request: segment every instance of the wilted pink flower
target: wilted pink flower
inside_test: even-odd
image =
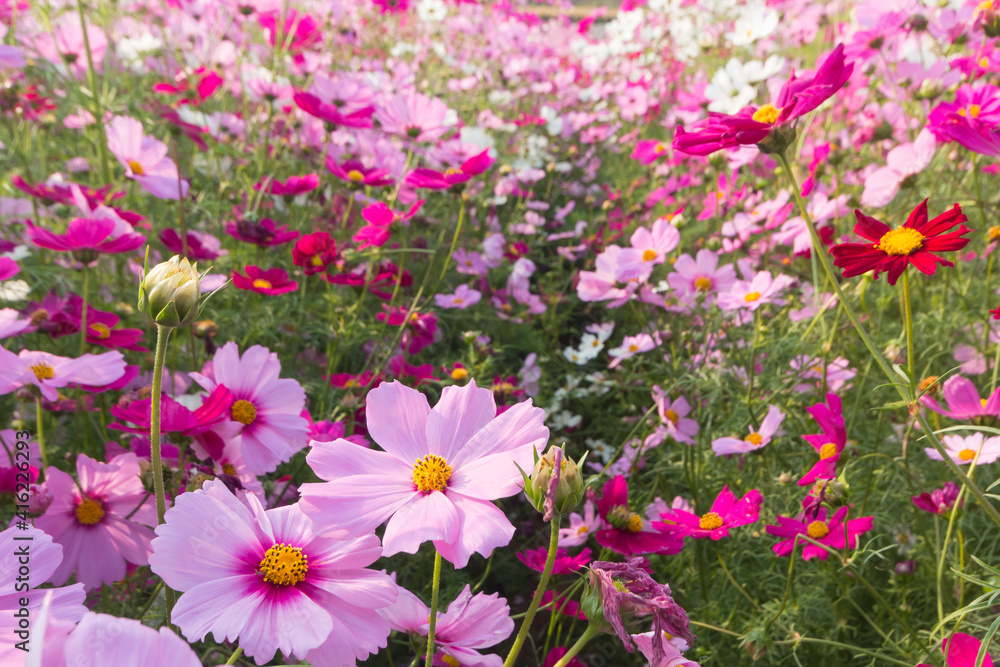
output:
[[[157,198],[174,200],[186,197],[188,190],[188,181],[179,178],[177,166],[168,156],[168,149],[166,145],[152,137],[144,135],[142,123],[134,118],[116,115],[106,126],[108,148],[125,168],[125,176],[135,180],[146,190]]]
[[[367,420],[370,437],[385,450],[363,450],[344,440],[314,444],[306,459],[315,473],[328,483],[301,486],[303,511],[319,521],[338,526],[332,534],[344,537],[364,535],[389,519],[383,539],[385,554],[415,553],[421,543],[430,540],[441,555],[459,569],[465,566],[474,551],[486,556],[496,547],[506,545],[515,531],[505,514],[489,501],[519,493],[522,480],[518,466],[525,470],[533,465],[532,452],[541,452],[549,436],[544,424],[544,411],[533,406],[530,400],[517,404],[498,416],[493,393],[474,384],[444,387],[438,404],[431,410],[424,395],[397,382],[381,384],[367,395]]]
[[[713,440],[712,448],[717,456],[736,454],[743,454],[761,449],[769,443],[786,416],[777,406],[771,405],[758,430],[754,430],[751,426],[750,434],[743,439],[731,437],[723,437]]]

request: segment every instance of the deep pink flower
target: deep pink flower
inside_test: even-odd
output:
[[[0,257],[0,281],[8,280],[19,273],[20,269],[18,264],[14,259],[7,257]]]
[[[192,261],[210,261],[228,254],[228,250],[222,249],[220,240],[212,234],[191,230],[187,230],[187,250],[185,254],[180,234],[174,228],[167,228],[160,233],[159,238],[166,248],[173,253],[186,257]]]
[[[956,483],[948,481],[942,488],[933,490],[929,493],[925,492],[911,498],[915,506],[923,510],[934,514],[941,515],[949,514],[958,499],[960,488]],[[964,504],[964,501],[959,505]]]
[[[644,165],[648,165],[662,158],[668,157],[669,153],[664,142],[657,140],[640,140],[636,145],[630,158]]]
[[[570,556],[564,548],[557,548],[552,573],[554,575],[571,573],[588,564],[591,560],[591,552],[589,548],[582,549],[576,556]],[[543,572],[549,550],[545,546],[540,548],[517,553],[518,560],[528,567],[539,572]]]
[[[374,108],[370,106],[343,114],[335,104],[325,102],[316,95],[312,93],[302,91],[294,93],[293,100],[297,106],[305,112],[321,120],[330,125],[355,128],[369,128],[373,127],[372,116]]]
[[[246,276],[234,270],[233,275],[233,281],[236,288],[272,296],[279,295],[295,291],[298,287],[298,283],[289,279],[287,272],[283,269],[276,267],[267,270],[263,270],[256,266],[250,265],[245,268]]]
[[[179,96],[183,96],[177,103],[182,105],[191,104],[195,106],[204,101],[224,84],[224,79],[216,72],[205,67],[200,67],[192,73],[181,71],[174,78],[174,83],[160,82],[153,85],[152,90],[157,93]]]
[[[669,554],[679,553],[683,548],[683,540],[673,535],[661,533],[651,529],[644,521],[642,516],[630,510],[628,504],[628,483],[624,476],[618,475],[605,483],[601,497],[597,504],[604,527],[595,533],[595,538],[599,544],[625,556],[648,553]]]
[[[155,507],[141,483],[139,461],[134,453],[118,455],[107,463],[98,462],[81,453],[76,459],[77,480],[53,466],[45,470],[46,486],[53,499],[44,515],[35,520],[35,525],[50,535],[64,548],[63,560],[52,575],[53,583],[62,584],[76,570],[77,579],[89,590],[122,580],[126,573],[126,562],[138,565],[146,565],[153,533],[147,526],[156,524]]]
[[[661,521],[653,522],[653,527],[665,533],[680,537],[702,538],[709,537],[713,540],[718,540],[729,535],[729,528],[750,524],[758,520],[763,497],[759,491],[755,489],[747,493],[739,501],[726,484],[713,503],[710,511],[700,516],[684,510],[675,508],[661,514]]]
[[[362,217],[367,223],[357,231],[351,239],[358,244],[358,249],[362,250],[370,246],[381,247],[389,240],[391,234],[390,227],[396,217],[393,211],[382,201],[364,208],[361,213]]]
[[[189,409],[166,394],[161,396],[161,433],[166,434],[173,433],[188,437],[199,437],[209,433],[212,428],[229,418],[233,399],[231,394],[225,386],[219,385],[204,400],[201,406],[194,410]],[[150,432],[151,422],[151,398],[144,398],[124,405],[118,404],[111,406],[110,411],[115,418],[135,425],[116,422],[109,423],[107,428],[148,436]],[[209,444],[202,442],[213,459],[221,459],[223,442],[211,440]]]
[[[681,127],[677,128],[673,143],[675,149],[693,155],[708,155],[722,149],[743,145],[760,144],[777,131],[789,125],[798,118],[812,111],[840,90],[850,77],[854,68],[853,64],[845,64],[844,45],[839,43],[817,70],[812,79],[798,79],[794,74],[782,87],[775,102],[758,107],[746,106],[734,115],[710,112],[709,118],[695,125],[696,131],[688,132]]]
[[[766,525],[766,531],[770,534],[786,539],[774,545],[773,550],[777,556],[786,556],[791,554],[796,535],[805,535],[833,549],[856,548],[859,535],[872,529],[874,518],[870,516],[848,520],[845,525],[844,520],[850,508],[846,506],[841,507],[828,520],[826,508],[818,505],[794,518],[777,516],[777,525]],[[816,545],[801,541],[803,559],[807,561],[815,557],[826,560],[829,555],[827,551]],[[808,498],[802,502],[807,505]]]
[[[359,289],[366,284],[370,293],[384,300],[388,301],[392,297],[393,289],[398,280],[400,288],[412,285],[413,277],[408,271],[402,270],[393,263],[388,261],[383,261],[382,263],[374,267],[374,275],[370,275],[369,267],[359,267],[352,272],[332,274],[324,273],[323,278],[332,284],[353,286]]]
[[[498,416],[492,391],[477,387],[473,380],[468,385],[444,387],[438,404],[431,410],[424,395],[396,381],[379,385],[367,395],[367,423],[370,436],[384,450],[364,449],[342,439],[329,443],[314,443],[306,459],[314,472],[328,483],[301,485],[303,511],[318,521],[337,526],[332,535],[346,537],[366,534],[388,519],[383,541],[386,555],[416,552],[421,543],[431,540],[442,557],[462,569],[474,551],[488,557],[494,548],[508,544],[515,529],[501,510],[489,501],[519,493],[522,480],[518,466],[525,470],[533,464],[533,452],[541,452],[548,438],[548,429],[543,425],[544,411],[533,406],[528,399]]]
[[[407,328],[400,340],[400,344],[408,354],[416,354],[433,343],[437,332],[437,316],[433,313],[422,314],[415,312],[409,315],[409,309],[404,306],[377,314],[376,318],[380,321],[386,322],[389,326],[399,327],[405,324]]]
[[[274,10],[258,13],[258,20],[267,35],[268,43],[273,47],[279,46],[295,54],[307,48],[319,46],[323,38],[318,22],[309,14],[300,14],[293,7],[281,10]],[[277,42],[280,35],[281,45]]]
[[[817,404],[807,409],[820,426],[822,432],[818,434],[804,435],[803,437],[816,451],[820,457],[818,462],[798,481],[798,485],[805,486],[812,484],[819,479],[833,479],[835,475],[836,465],[843,450],[846,445],[846,433],[840,398],[835,394],[829,393],[826,397],[828,402]]]
[[[134,118],[116,115],[106,126],[108,148],[125,169],[125,176],[138,182],[144,189],[157,198],[174,200],[187,196],[188,184],[186,180],[180,179],[177,167],[168,156],[168,149],[166,145],[152,137],[144,135],[142,123]]]
[[[348,183],[354,188],[390,186],[394,181],[387,170],[367,167],[359,160],[348,160],[339,164],[332,156],[327,158],[326,167],[333,176]]]
[[[313,275],[323,271],[336,259],[337,249],[335,241],[328,232],[315,232],[303,236],[298,239],[292,250],[293,261],[294,265],[301,267],[306,275]]]
[[[319,185],[319,176],[316,174],[308,174],[303,176],[289,176],[285,182],[275,179],[266,179],[255,184],[254,189],[258,191],[264,189],[268,194],[279,196],[292,197],[310,192],[316,189]]]
[[[295,504],[266,511],[254,495],[234,496],[222,481],[212,480],[197,491],[181,494],[166,515],[166,522],[157,528],[149,563],[152,570],[173,589],[182,592],[170,618],[190,641],[200,641],[211,631],[216,642],[235,641],[260,664],[270,661],[277,651],[317,665],[340,665],[353,663],[385,647],[390,628],[377,611],[397,600],[396,586],[385,573],[364,569],[382,555],[377,536],[371,534],[351,540],[334,540],[318,536],[312,523]]]
[[[273,219],[264,218],[258,223],[243,219],[227,222],[225,229],[226,233],[240,241],[257,245],[261,247],[269,247],[287,243],[299,237],[301,232],[290,230],[287,225],[279,227]]]
[[[72,252],[75,259],[87,265],[98,259],[101,253],[117,253],[132,252],[144,244],[146,240],[145,236],[134,232],[132,226],[116,216],[116,218],[75,218],[70,221],[64,234],[58,234],[36,226],[28,220],[26,224],[28,236],[34,244],[40,247],[59,251]]]
[[[490,168],[495,160],[489,154],[489,150],[487,149],[463,162],[458,168],[450,168],[443,172],[425,168],[414,169],[406,178],[406,184],[414,188],[443,189],[455,188],[465,183]]]
[[[62,357],[41,351],[22,350],[16,355],[0,347],[0,395],[6,394],[26,385],[35,385],[46,400],[55,401],[59,396],[58,390],[73,383],[98,386],[111,383],[120,378],[125,372],[125,363],[121,352],[113,351],[98,355],[84,354],[77,358]]]
[[[994,667],[994,663],[990,655],[986,653],[982,663],[976,661],[982,645],[981,641],[970,635],[956,632],[951,637],[947,637],[942,640],[942,651],[946,659],[947,667]],[[916,667],[930,667],[932,666],[922,663]]]
[[[1000,388],[996,389],[988,398],[982,399],[975,385],[967,378],[957,375],[945,380],[942,393],[948,406],[948,410],[943,409],[936,400],[926,393],[921,398],[921,402],[930,409],[952,419],[965,421],[983,417],[1000,417]]]

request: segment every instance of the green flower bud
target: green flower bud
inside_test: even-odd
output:
[[[175,256],[166,262],[162,262],[146,272],[140,284],[139,293],[138,308],[160,326],[179,327],[193,320],[198,315],[198,304],[200,296],[200,279],[195,265],[190,264],[187,259]]]
[[[574,510],[579,504],[585,492],[585,485],[579,469],[586,455],[578,463],[565,456],[563,448],[552,446],[543,457],[537,458],[530,477],[525,475],[525,493],[528,499],[537,510],[546,514],[546,521],[553,515],[564,515]],[[550,489],[558,460],[559,473],[554,490]]]

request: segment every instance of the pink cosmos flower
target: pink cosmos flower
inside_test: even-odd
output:
[[[995,462],[1000,456],[1000,436],[986,438],[983,433],[975,433],[969,436],[947,435],[942,438],[942,443],[948,456],[958,465],[965,465],[974,462],[978,465],[983,465]],[[939,461],[944,460],[942,456],[934,447],[926,447],[925,452],[930,459]]]
[[[257,223],[243,219],[228,222],[225,227],[226,233],[240,241],[257,245],[261,247],[268,247],[280,245],[287,243],[299,237],[301,232],[289,229],[287,225],[278,226],[276,222],[269,218],[263,218]]]
[[[930,409],[952,419],[965,421],[983,417],[1000,417],[1000,387],[987,398],[981,398],[977,389],[971,381],[964,377],[957,375],[947,379],[944,383],[942,394],[948,406],[948,410],[943,409],[936,400],[926,393],[921,398],[921,402]]]
[[[83,80],[88,76],[89,64],[87,50],[88,43],[96,72],[102,72],[107,48],[107,39],[103,30],[95,25],[86,25],[86,42],[84,38],[84,34],[79,18],[72,15],[62,15],[51,27],[51,31],[41,31],[35,41],[35,46],[43,57],[52,63],[65,64],[77,79]]]
[[[45,400],[56,401],[59,395],[58,390],[73,383],[95,386],[110,384],[124,375],[126,365],[121,352],[113,351],[98,355],[84,354],[77,358],[62,357],[40,351],[21,350],[17,356],[0,347],[0,396],[30,384],[36,386]]]
[[[960,488],[956,483],[948,481],[942,488],[933,490],[929,493],[925,492],[911,498],[915,506],[923,510],[938,515],[945,515],[950,513],[955,504],[958,499]],[[964,504],[964,501],[959,505]]]
[[[190,376],[207,391],[212,392],[219,385],[224,385],[232,394],[233,402],[230,408],[230,420],[216,429],[227,442],[226,449],[238,447],[249,471],[256,475],[271,472],[281,463],[289,459],[307,444],[308,424],[301,414],[305,404],[305,392],[295,379],[279,379],[281,364],[276,354],[259,345],[250,346],[240,357],[238,345],[231,341],[220,348],[213,357],[210,376],[192,372]]]
[[[513,633],[514,625],[507,602],[496,594],[488,595],[484,593],[473,594],[468,584],[443,613],[439,612],[436,622],[434,665],[459,665],[473,667],[502,667],[503,659],[496,655],[482,655],[478,650],[496,645]],[[412,637],[428,637],[430,609],[410,591],[399,586],[399,596],[396,603],[379,611],[395,631],[406,633]]]
[[[434,343],[437,332],[437,316],[433,313],[420,314],[415,312],[410,314],[408,308],[404,306],[394,309],[390,309],[384,305],[387,312],[380,313],[376,316],[377,320],[386,322],[390,326],[396,327],[407,326],[400,340],[400,345],[409,354],[415,354]]]
[[[560,528],[558,538],[558,547],[573,547],[585,544],[592,533],[600,529],[602,525],[601,517],[596,513],[594,501],[588,500],[584,502],[584,512],[583,516],[574,512],[569,515],[569,528]]]
[[[154,534],[146,526],[156,524],[155,507],[142,485],[139,462],[135,454],[127,453],[115,457],[107,463],[98,462],[81,453],[77,458],[77,480],[57,468],[49,467],[45,472],[47,488],[53,499],[44,515],[35,520],[35,525],[64,547],[63,560],[52,574],[52,583],[63,584],[75,570],[78,579],[89,590],[122,580],[126,573],[126,562],[145,566],[150,553],[150,542]]]
[[[865,517],[843,521],[851,507],[847,506],[840,507],[828,520],[826,507],[817,506],[813,511],[805,512],[794,519],[777,515],[777,525],[766,525],[767,533],[786,539],[774,545],[773,552],[778,556],[786,556],[792,553],[796,535],[805,535],[833,549],[856,548],[858,535],[873,529],[873,517]],[[818,546],[800,540],[800,545],[804,545],[802,552],[803,559],[807,561],[815,557],[826,560],[829,555],[827,551]]]
[[[464,309],[476,304],[481,300],[481,292],[471,288],[467,285],[463,284],[458,287],[453,294],[439,294],[435,295],[435,302],[438,307],[449,309]]]
[[[664,632],[662,640],[662,654],[657,656],[653,647],[653,632],[639,634],[632,634],[631,638],[639,650],[649,662],[649,667],[698,667],[698,663],[684,657],[682,651],[687,649],[678,648],[678,643],[686,647],[687,643]]]
[[[147,191],[157,198],[175,200],[187,196],[188,188],[187,181],[179,178],[177,166],[168,156],[168,149],[166,145],[152,137],[144,135],[142,123],[134,118],[116,115],[106,126],[108,148],[125,168],[125,176],[135,180]]]
[[[222,249],[220,240],[212,234],[191,230],[187,230],[187,250],[185,254],[180,234],[174,228],[167,228],[160,233],[159,239],[170,252],[187,257],[190,261],[210,261],[227,254],[228,250]]]
[[[612,359],[608,366],[611,370],[619,365],[625,360],[641,353],[647,352],[655,348],[661,344],[658,334],[654,336],[646,333],[641,333],[634,336],[625,336],[621,346],[614,348],[608,350],[608,354]]]
[[[661,158],[667,157],[669,154],[665,145],[662,141],[656,140],[640,140],[636,145],[630,157],[635,160],[644,165],[649,165]]]
[[[283,182],[277,179],[266,179],[254,185],[254,189],[258,191],[264,189],[269,194],[276,196],[292,197],[310,192],[319,187],[319,176],[316,174],[307,174],[303,176],[290,176]]]
[[[840,90],[850,77],[854,68],[853,64],[845,64],[844,45],[839,43],[819,67],[812,78],[807,80],[797,79],[794,74],[782,87],[774,103],[769,103],[760,107],[746,106],[734,115],[711,113],[707,119],[697,124],[695,132],[686,132],[682,127],[678,127],[673,142],[673,148],[694,155],[708,155],[722,149],[743,145],[759,144],[770,138],[773,132],[783,129],[800,117],[812,111]]]
[[[666,278],[678,298],[691,305],[699,298],[703,297],[709,302],[715,299],[717,293],[727,292],[737,280],[734,265],[730,264],[718,267],[719,255],[710,250],[700,249],[693,260],[689,254],[682,254],[672,265],[673,271]]]
[[[246,277],[234,270],[233,275],[233,282],[236,288],[272,296],[279,295],[295,291],[298,287],[298,282],[289,279],[287,272],[283,269],[276,267],[267,270],[263,270],[256,266],[251,265],[246,267]]]
[[[992,658],[987,652],[982,662],[978,662],[977,658],[982,645],[981,641],[968,634],[956,632],[952,636],[942,639],[942,651],[946,659],[947,667],[995,667]],[[930,667],[932,666],[922,663],[916,667]]]
[[[388,170],[371,167],[366,167],[360,160],[348,160],[340,164],[332,157],[328,157],[326,164],[327,169],[333,176],[347,182],[354,188],[375,187],[380,187],[393,184],[394,180],[390,175]]]
[[[700,516],[680,509],[673,509],[661,514],[661,520],[653,523],[653,527],[661,532],[681,538],[687,537],[698,538],[710,537],[713,541],[729,536],[729,529],[758,521],[763,497],[759,491],[754,489],[738,500],[726,485],[715,500],[710,511]]]
[[[15,615],[23,606],[20,601],[26,598],[29,618],[33,620],[30,645],[33,649],[40,642],[43,635],[36,626],[44,601],[48,597],[46,612],[49,618],[72,622],[78,621],[87,611],[84,601],[86,595],[82,582],[59,588],[43,589],[37,588],[52,579],[63,558],[63,547],[41,530],[32,526],[22,530],[13,525],[0,533],[0,548],[8,557],[0,560],[0,611],[0,633],[11,639],[0,644],[0,665],[24,665],[24,653],[15,646],[19,619]],[[18,551],[29,554],[30,570],[28,577],[20,578]],[[27,583],[28,589],[22,588]]]
[[[647,438],[647,446],[654,446],[661,443],[665,437],[672,437],[675,441],[691,445],[695,445],[694,436],[698,433],[699,427],[696,421],[686,417],[691,411],[691,406],[682,395],[673,400],[664,394],[658,385],[654,385],[652,391],[652,397],[657,409],[661,422],[654,433],[656,434],[655,444],[651,444]]]
[[[217,72],[200,66],[193,72],[181,70],[175,76],[173,82],[159,82],[153,85],[152,90],[158,93],[182,97],[177,102],[178,105],[190,104],[195,106],[204,101],[223,85],[225,81]]]
[[[170,618],[190,641],[201,641],[210,631],[217,642],[239,640],[241,648],[260,665],[271,660],[277,651],[318,666],[338,667],[361,660],[385,647],[390,628],[377,611],[397,599],[396,586],[386,574],[365,568],[381,556],[378,538],[373,534],[355,539],[328,539],[294,504],[266,511],[254,495],[244,495],[242,500],[233,495],[222,481],[213,480],[194,492],[181,494],[166,515],[165,523],[157,527],[149,567],[173,589],[182,592]]]
[[[627,299],[628,295],[624,289],[617,287],[617,280],[616,275],[620,253],[624,249],[620,246],[610,245],[595,258],[595,271],[580,271],[577,287],[577,295],[580,300],[587,302]]]
[[[575,556],[570,556],[564,548],[558,548],[556,554],[552,571],[552,575],[567,574],[587,565],[591,560],[591,552],[589,548],[585,548]],[[539,572],[543,572],[548,553],[548,549],[544,546],[537,549],[517,553],[518,559],[526,566]]]
[[[683,547],[683,541],[675,536],[661,533],[651,529],[639,514],[630,511],[628,504],[628,483],[624,475],[618,475],[605,483],[600,500],[596,503],[604,526],[594,534],[598,544],[618,553],[628,556],[647,553],[670,554],[679,553]]]
[[[100,253],[117,253],[132,252],[144,244],[146,240],[145,236],[134,232],[132,226],[116,216],[112,218],[75,218],[70,221],[64,234],[58,234],[34,225],[31,221],[26,222],[28,236],[36,246],[49,249],[73,253],[74,258],[83,263],[89,264],[99,259]]]
[[[820,403],[812,406],[807,410],[817,422],[822,430],[820,434],[805,435],[801,436],[817,451],[820,458],[818,462],[798,481],[798,485],[805,486],[812,484],[819,479],[833,479],[835,475],[836,465],[843,450],[846,445],[846,433],[840,398],[835,393],[826,395],[827,404]]]
[[[53,628],[49,622],[45,632],[38,635],[45,637],[43,652],[40,663],[46,667],[72,667],[79,664],[122,665],[142,665],[146,667],[200,667],[201,663],[197,655],[188,643],[179,637],[168,627],[162,627],[158,630],[144,625],[138,620],[116,616],[87,612],[76,627],[66,626]],[[54,628],[56,635],[67,633],[60,638],[55,640],[50,633]],[[35,642],[31,644],[34,653]]]
[[[771,271],[759,271],[751,281],[738,280],[734,283],[729,292],[718,294],[718,304],[721,309],[728,311],[746,309],[752,312],[768,303],[782,304],[781,300],[777,298],[778,294],[791,285],[794,281],[791,277],[781,274],[772,278]]]
[[[426,188],[443,190],[460,186],[490,168],[495,160],[489,154],[489,150],[487,149],[463,162],[458,168],[449,168],[444,172],[440,172],[426,168],[419,168],[412,171],[406,178],[406,184],[415,188]]]
[[[759,450],[768,444],[785,418],[785,414],[776,406],[771,405],[758,430],[750,429],[750,434],[743,439],[732,437],[724,437],[713,440],[712,448],[717,456],[741,454]]]
[[[390,227],[397,215],[382,201],[364,208],[361,214],[363,219],[368,223],[359,229],[351,239],[358,244],[358,249],[362,250],[370,246],[381,247],[389,240],[391,234]]]
[[[367,106],[359,109],[342,112],[336,104],[325,101],[320,97],[310,92],[301,91],[293,93],[293,100],[300,109],[330,125],[354,128],[369,128],[373,126],[372,119],[373,107]]]
[[[457,568],[464,568],[473,552],[488,556],[494,548],[507,544],[515,530],[503,512],[489,501],[518,494],[522,480],[518,467],[525,470],[533,465],[532,452],[541,452],[550,434],[544,423],[544,411],[533,406],[530,399],[515,405],[498,416],[493,393],[474,384],[444,387],[438,404],[431,410],[424,395],[397,382],[383,383],[368,394],[366,411],[369,435],[383,450],[361,450],[351,442],[314,443],[306,461],[325,484],[302,484],[302,510],[319,521],[337,525],[333,535],[344,538],[367,534],[388,519],[383,541],[385,555],[416,552],[420,544],[431,539],[440,554]]]
[[[440,139],[454,124],[448,117],[453,113],[441,99],[428,97],[418,92],[404,92],[393,96],[383,105],[376,109],[375,116],[384,132],[408,138],[414,141],[428,142]]]
[[[923,171],[930,163],[934,156],[936,148],[936,143],[933,133],[925,127],[919,134],[914,142],[901,145],[891,150],[886,159],[886,166],[873,171],[866,179],[861,201],[861,206],[878,208],[888,205],[895,197],[904,181],[908,178]]]
[[[8,280],[19,273],[20,269],[18,262],[9,257],[0,256],[0,281]]]
[[[0,309],[0,339],[16,336],[33,326],[32,320],[26,318],[22,318],[20,313],[16,310],[9,308]]]
[[[459,248],[453,253],[452,258],[456,264],[456,272],[469,275],[486,275],[488,268],[485,261],[480,253]]]
[[[651,229],[640,227],[634,231],[630,239],[631,247],[625,248],[619,253],[615,276],[618,281],[625,282],[635,279],[644,282],[649,278],[655,266],[666,261],[666,255],[676,249],[680,241],[680,231],[665,217],[661,217],[654,222]]]

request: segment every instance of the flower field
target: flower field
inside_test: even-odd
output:
[[[268,665],[447,667],[816,666],[992,667],[991,646],[1000,646],[1000,240],[1000,0],[627,0],[620,8],[459,0],[0,0],[0,666],[65,667]]]

